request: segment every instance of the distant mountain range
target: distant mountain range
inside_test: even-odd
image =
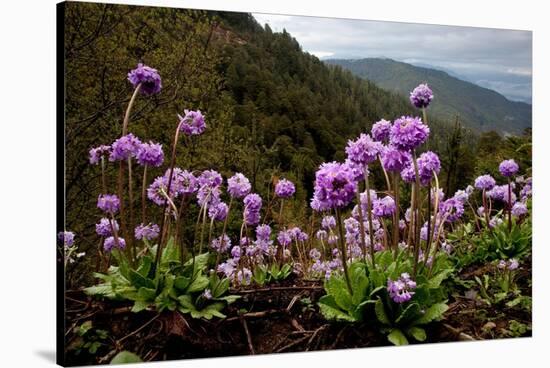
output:
[[[429,108],[432,113],[441,119],[454,120],[457,115],[463,124],[474,129],[485,131],[494,130],[504,134],[514,134],[521,133],[532,125],[532,106],[526,103],[511,101],[494,91],[457,78],[444,71],[417,66],[388,59],[376,58],[352,59],[351,60],[335,59],[322,60],[328,64],[338,65],[350,71],[357,76],[371,81],[383,88],[408,97],[410,91],[421,82],[426,82],[434,92],[435,97]]]

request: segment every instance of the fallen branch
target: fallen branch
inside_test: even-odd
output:
[[[255,355],[254,346],[253,348],[252,340],[248,327],[247,323],[245,318],[241,318],[241,322],[246,335],[249,349],[251,355]]]
[[[137,329],[118,340],[117,340],[116,344],[117,346],[121,344],[123,341],[132,336],[138,333],[161,316],[158,314],[151,319],[147,322]]]

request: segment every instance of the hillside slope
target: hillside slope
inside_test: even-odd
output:
[[[430,108],[434,114],[443,119],[453,119],[457,114],[464,123],[474,129],[486,131],[495,130],[501,133],[522,133],[524,129],[531,127],[532,112],[531,105],[521,102],[510,101],[500,94],[496,92],[456,78],[443,71],[415,66],[389,59],[370,58],[356,60],[326,60],[326,64],[337,65],[349,70],[356,75],[374,82],[381,87],[405,96],[421,81],[429,84],[436,96]]]

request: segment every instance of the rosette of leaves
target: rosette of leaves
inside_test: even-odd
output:
[[[320,299],[318,304],[324,317],[330,320],[336,320],[350,322],[371,322],[378,326],[381,332],[387,334],[389,341],[396,345],[408,344],[410,338],[420,341],[426,340],[426,332],[421,326],[441,319],[444,313],[449,308],[446,304],[447,289],[441,284],[453,271],[445,254],[439,254],[434,261],[433,268],[425,267],[420,267],[416,277],[417,286],[414,290],[414,294],[410,301],[403,303],[396,303],[390,297],[387,290],[387,279],[395,280],[403,273],[412,273],[412,258],[407,251],[400,252],[394,261],[391,251],[383,251],[376,254],[376,268],[372,269],[372,265],[358,262],[350,264],[351,294],[347,288],[343,276],[338,274],[332,275],[325,283],[325,290],[327,294]]]
[[[114,300],[133,301],[132,312],[139,312],[148,308],[154,308],[160,312],[166,309],[173,311],[177,309],[183,313],[189,313],[194,318],[203,318],[210,319],[215,316],[221,318],[226,317],[220,312],[228,305],[235,301],[239,296],[225,295],[229,288],[229,279],[220,279],[215,273],[208,277],[206,272],[210,257],[209,253],[202,254],[190,259],[182,265],[180,262],[179,251],[171,238],[161,256],[159,268],[155,269],[153,264],[155,255],[156,247],[154,247],[151,255],[146,255],[140,258],[136,269],[132,268],[123,254],[117,250],[113,250],[113,256],[117,261],[118,266],[111,266],[106,274],[95,274],[102,282],[97,285],[84,289],[88,295],[99,296]],[[202,296],[207,288],[212,296],[208,298]]]
[[[253,273],[253,279],[255,283],[261,286],[273,282],[281,281],[287,278],[292,272],[292,265],[287,263],[280,265],[278,263],[274,263],[270,266],[264,265],[259,265],[254,268]]]
[[[509,229],[507,221],[505,221],[491,230],[486,230],[483,235],[482,240],[488,249],[488,253],[493,255],[492,260],[497,259],[522,258],[531,252],[532,236],[532,227],[530,221],[520,222],[513,219],[511,229]]]

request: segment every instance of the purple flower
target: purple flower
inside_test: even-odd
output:
[[[474,184],[475,188],[476,188],[480,190],[491,190],[496,184],[496,183],[495,179],[491,176],[487,174],[486,175],[482,175],[476,178]]]
[[[243,201],[245,207],[243,216],[246,224],[249,225],[257,225],[260,220],[260,212],[262,204],[262,200],[260,196],[255,193],[251,193],[246,196]]]
[[[509,192],[508,187],[508,185],[504,185],[500,186],[497,186],[493,187],[490,191],[486,192],[487,197],[491,198],[491,199],[503,202],[507,204],[514,203],[516,202],[517,198],[514,192],[509,193]],[[510,197],[510,193],[511,195],[511,199]]]
[[[210,219],[212,219],[216,221],[221,221],[225,220],[228,214],[228,206],[224,202],[220,202],[220,203],[210,207],[208,211],[208,215]]]
[[[468,191],[466,190],[459,190],[455,192],[454,197],[455,198],[460,201],[464,204],[468,202],[469,196]]]
[[[221,191],[219,187],[213,187],[203,186],[198,190],[197,197],[197,202],[200,207],[211,208],[218,205],[221,201],[220,197]]]
[[[364,179],[364,177],[369,175],[369,171],[367,167],[361,164],[357,163],[353,161],[348,158],[346,158],[345,162],[344,160],[344,165],[348,166],[352,173],[352,176],[353,180],[358,182]]]
[[[252,272],[247,268],[245,266],[243,269],[238,271],[237,274],[237,283],[242,285],[246,285],[250,284],[252,276]]]
[[[519,168],[519,165],[512,159],[508,159],[510,160],[505,160],[501,162],[499,166],[499,170],[501,174],[502,175],[506,177],[510,177],[514,175],[518,172]]]
[[[213,170],[204,170],[198,178],[198,182],[200,187],[208,186],[209,187],[219,187],[222,183],[223,180],[222,177],[217,171]]]
[[[185,114],[183,117],[178,114],[180,121],[179,126],[181,131],[185,134],[189,136],[202,134],[205,130],[206,126],[204,118],[200,110],[194,111],[188,110],[184,110]]]
[[[526,200],[530,197],[532,196],[532,184],[527,184],[521,189],[520,194],[521,199],[525,201]]]
[[[322,164],[316,173],[316,177],[314,189],[314,196],[319,202],[319,209],[324,210],[334,208],[344,207],[352,201],[355,196],[357,189],[357,184],[353,177],[353,173],[348,165],[335,162]]]
[[[391,122],[384,119],[381,119],[381,120],[377,122],[373,125],[371,130],[371,134],[374,140],[381,142],[387,140],[389,137],[391,126]]]
[[[464,210],[463,203],[459,200],[453,197],[446,200],[440,204],[439,210],[442,217],[447,216],[446,222],[453,222],[457,220],[464,214]]]
[[[416,179],[416,175],[415,171],[414,166],[411,161],[409,165],[404,168],[401,172],[401,178],[407,183],[415,183]]]
[[[382,162],[384,169],[391,172],[400,171],[407,167],[411,161],[411,155],[408,151],[403,151],[395,147],[390,145],[384,149],[382,156]]]
[[[415,289],[417,285],[415,281],[411,280],[410,276],[406,273],[402,273],[400,277],[395,281],[388,279],[387,284],[387,290],[390,296],[394,302],[400,304],[409,301],[415,293],[411,290]]]
[[[410,94],[410,101],[415,107],[419,108],[423,108],[428,107],[434,96],[432,91],[427,84],[419,84]]]
[[[268,241],[270,238],[271,232],[271,228],[269,225],[265,224],[261,225],[259,225],[256,229],[256,238],[259,240]]]
[[[316,233],[316,238],[320,240],[326,240],[328,235],[326,231],[324,230],[318,230]]]
[[[378,217],[389,217],[393,215],[396,209],[395,201],[391,196],[386,196],[380,199],[376,199],[373,203],[373,214]]]
[[[140,83],[141,85],[140,92],[146,95],[151,95],[156,94],[160,92],[162,88],[162,84],[160,76],[157,70],[141,63],[139,63],[136,69],[134,69],[128,73],[128,79],[132,84],[136,88]]]
[[[521,217],[527,214],[528,212],[527,205],[521,202],[516,202],[513,206],[511,210],[512,215],[516,216],[517,217]]]
[[[231,196],[231,197],[239,199],[245,196],[250,193],[251,189],[251,185],[248,179],[241,173],[237,173],[227,180],[228,186],[227,190]]]
[[[275,187],[275,193],[278,197],[283,198],[290,198],[295,192],[295,188],[294,184],[290,181],[286,179],[283,179],[278,181]]]
[[[292,241],[292,237],[289,231],[280,231],[277,237],[277,239],[280,245],[284,247],[288,246]]]
[[[429,184],[434,174],[438,174],[441,168],[441,164],[438,155],[430,151],[428,151],[421,154],[417,161],[420,180],[421,184],[425,186]]]
[[[102,157],[107,157],[109,156],[111,151],[111,146],[102,145],[97,147],[90,149],[89,154],[89,158],[90,164],[91,164],[95,165],[99,163]]]
[[[173,170],[171,188],[170,187],[171,196],[177,196],[181,195],[187,197],[195,193],[198,189],[198,180],[191,172],[175,167]],[[165,173],[164,177],[167,184],[170,174],[170,168]]]
[[[519,267],[519,263],[517,259],[516,259],[513,258],[508,261],[508,268],[510,271],[515,270]]]
[[[154,167],[158,167],[162,165],[164,159],[164,155],[161,144],[157,144],[150,141],[149,143],[142,143],[137,152],[137,161],[140,165],[144,166],[146,165]]]
[[[326,216],[322,218],[321,224],[322,228],[328,230],[334,228],[336,225],[336,219],[332,216]]]
[[[107,218],[102,218],[99,223],[95,224],[96,229],[96,233],[100,236],[104,237],[108,237],[114,235],[112,234],[111,221]],[[113,222],[113,227],[116,232],[118,232],[119,228],[118,222],[114,221]]]
[[[135,238],[138,240],[145,239],[150,241],[158,237],[160,230],[158,225],[151,223],[147,225],[141,224],[136,227],[135,230]]]
[[[400,118],[396,119],[390,131],[390,143],[397,148],[408,151],[417,147],[424,143],[428,138],[430,132],[429,127],[422,122],[419,117],[403,116]]]
[[[118,239],[115,239],[112,235],[104,240],[104,245],[103,243],[104,250],[108,252],[112,251],[113,248],[123,249],[127,246],[126,245],[125,239],[118,237]]]
[[[211,248],[213,249],[219,253],[223,253],[227,251],[231,246],[231,241],[229,237],[225,234],[223,234],[223,235],[219,237],[212,240],[211,244]]]
[[[241,247],[239,246],[233,246],[231,250],[231,256],[236,260],[240,259],[242,251]]]
[[[65,247],[71,247],[74,243],[74,239],[75,235],[73,232],[69,231],[58,232],[58,237],[59,241],[62,241]]]
[[[382,150],[382,143],[375,141],[367,134],[362,133],[355,141],[349,140],[346,149],[346,153],[349,159],[350,160],[356,163],[364,166],[375,161]]]
[[[226,262],[222,263],[218,266],[217,271],[218,273],[222,273],[227,277],[229,278],[233,276],[237,266],[237,264],[234,259],[228,259]]]
[[[310,258],[313,260],[319,260],[321,256],[321,255],[320,251],[316,248],[312,248],[309,253]]]
[[[147,188],[147,194],[148,198],[156,204],[160,206],[164,205],[166,203],[167,179],[162,176],[156,178],[151,185]]]
[[[202,292],[202,296],[206,299],[209,300],[213,298],[213,296],[210,289],[205,289],[203,293]]]
[[[496,216],[492,217],[489,222],[489,226],[492,230],[493,229],[499,226],[503,223],[503,220],[500,218]]]
[[[120,205],[120,201],[118,197],[116,195],[112,194],[101,194],[98,198],[97,207],[103,211],[107,213],[114,214],[118,212]]]
[[[110,161],[117,161],[126,160],[130,158],[135,157],[140,149],[142,144],[140,140],[131,133],[121,137],[114,141],[111,146],[111,150],[109,158]]]

